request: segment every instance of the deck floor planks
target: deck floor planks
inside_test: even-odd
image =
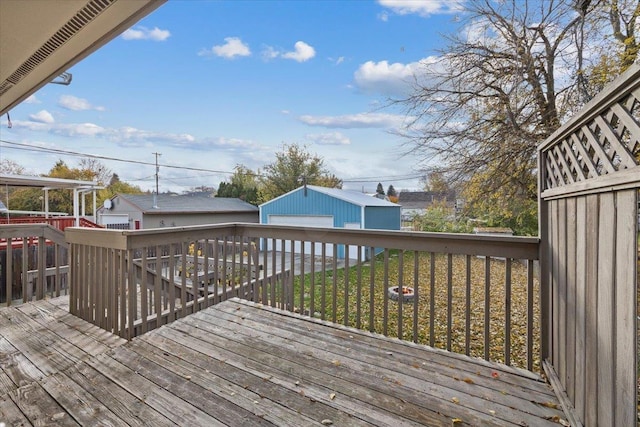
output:
[[[296,398],[305,399],[299,393],[291,392],[289,398],[280,400],[274,397],[275,393],[279,397],[283,394],[281,390],[265,390],[260,387],[261,383],[265,383],[265,379],[252,374],[234,375],[243,370],[233,369],[229,365],[172,341],[154,334],[147,339],[132,344],[129,348],[137,352],[144,351],[146,356],[157,363],[169,364],[176,373],[185,377],[189,376],[191,381],[224,398],[235,405],[247,407],[255,414],[276,425],[297,427],[301,425],[314,425],[314,420],[300,414],[301,405],[297,405],[292,400]]]
[[[33,425],[31,423],[21,411],[18,407],[13,401],[8,394],[0,393],[0,420],[7,426],[18,427],[29,426]]]
[[[79,384],[70,378],[64,373],[60,372],[47,377],[40,383],[45,391],[77,422],[81,425],[97,425],[115,427],[125,427],[129,425],[126,422],[112,412],[109,407],[104,404],[97,398],[91,394],[86,392]]]
[[[334,425],[368,425],[391,426],[416,425],[559,425],[549,420],[565,417],[553,407],[558,402],[547,385],[531,373],[340,326],[236,299],[199,312],[138,337],[129,343],[67,313],[68,296],[54,299],[0,309],[0,423],[11,425],[49,424],[62,425],[192,425],[196,426],[251,425],[321,425],[322,420],[331,420]]]
[[[448,399],[444,400],[428,395],[418,396],[419,392],[407,389],[400,383],[387,380],[381,377],[368,375],[348,368],[344,358],[323,358],[324,350],[314,349],[303,342],[296,342],[293,348],[287,348],[286,344],[271,336],[259,334],[256,330],[250,330],[253,337],[243,336],[243,328],[239,327],[232,340],[223,342],[226,348],[233,349],[238,355],[268,364],[265,355],[271,355],[274,364],[281,369],[294,373],[301,383],[311,383],[329,386],[329,394],[333,393],[337,395],[336,400],[351,402],[353,411],[364,416],[362,405],[366,402],[376,409],[391,413],[399,419],[430,425],[450,425],[451,419],[460,417],[448,418],[446,414],[457,412],[456,403]],[[489,422],[479,414],[467,411],[466,420],[475,425]],[[216,333],[214,329],[207,329],[215,324],[196,318],[190,320],[189,325],[197,325],[211,333]],[[498,425],[507,425],[499,420],[491,420]],[[231,324],[225,324],[222,329],[229,331]],[[218,335],[215,340],[225,340],[224,335]],[[300,346],[306,350],[300,351]],[[200,316],[206,317],[204,313]]]
[[[294,404],[297,411],[304,412],[310,417],[335,420],[337,425],[392,425],[396,426],[405,425],[398,417],[394,417],[367,403],[356,406],[348,402],[339,402],[330,406],[330,396],[334,389],[326,384],[313,386],[311,382],[300,382],[300,376],[293,372],[290,366],[284,364],[282,360],[269,354],[265,354],[263,359],[256,361],[233,352],[223,346],[227,343],[213,336],[216,342],[212,344],[206,340],[196,341],[180,327],[180,331],[169,328],[158,330],[158,334],[169,340],[173,340],[180,345],[200,351],[212,358],[219,360],[224,371],[219,374],[231,379],[235,378],[241,380],[238,384],[248,385],[247,379],[242,377],[243,372],[261,377],[263,382],[261,386],[254,383],[250,385],[251,389],[282,404]],[[302,397],[303,401],[288,401],[286,396],[282,396],[282,389],[295,392]],[[185,325],[186,329],[192,329],[192,326]],[[363,414],[358,414],[359,411],[367,411]],[[270,388],[272,383],[276,389]]]
[[[187,375],[176,372],[177,366],[170,364],[160,365],[151,360],[150,355],[145,346],[138,345],[135,352],[128,347],[122,347],[113,352],[114,359],[133,369],[141,376],[166,390],[174,396],[188,402],[199,409],[227,425],[250,426],[263,426],[272,424],[243,406],[238,405],[207,388],[192,379],[198,371],[190,371]],[[255,406],[254,401],[243,401],[245,405]]]
[[[308,329],[316,331],[312,335],[321,340],[326,349],[341,357],[347,356],[352,352],[357,354],[357,359],[366,363],[365,367],[370,366],[378,366],[393,375],[397,373],[408,373],[412,376],[444,386],[456,389],[465,394],[470,394],[492,401],[499,400],[501,404],[516,407],[520,410],[543,417],[551,417],[561,414],[545,405],[556,398],[548,385],[540,380],[531,382],[530,377],[511,373],[512,368],[495,365],[487,366],[483,363],[477,364],[475,359],[467,357],[464,364],[456,364],[448,354],[437,350],[403,342],[401,347],[397,343],[375,335],[338,327],[330,334],[323,333],[329,325],[317,321]],[[258,323],[248,324],[249,329],[258,328],[262,325],[269,325],[304,336],[306,331],[297,331],[288,324],[265,314],[266,310],[250,310],[243,313],[243,323],[252,320]],[[206,312],[224,318],[221,313],[226,312],[233,316],[227,305],[214,312]],[[496,384],[501,384],[507,382],[509,394],[505,395],[503,390],[496,389]],[[384,350],[389,357],[379,358],[380,350]],[[317,341],[310,343],[311,347],[319,345]],[[493,375],[498,375],[501,382],[497,382]],[[287,337],[286,332],[279,335],[283,338]]]
[[[314,361],[323,360],[325,370],[331,370],[331,363],[335,362],[349,371],[339,371],[343,379],[349,377],[354,384],[363,387],[371,387],[372,382],[386,382],[385,387],[393,390],[393,394],[407,400],[416,402],[422,399],[411,398],[417,393],[423,399],[427,398],[423,393],[429,396],[424,406],[437,408],[438,412],[447,413],[446,405],[440,407],[445,401],[447,405],[453,400],[459,405],[484,413],[493,419],[500,418],[513,423],[529,423],[539,422],[540,418],[551,418],[562,413],[546,406],[533,403],[526,399],[513,397],[510,393],[472,384],[432,372],[430,364],[425,369],[419,366],[406,365],[374,346],[368,347],[372,353],[368,358],[366,352],[359,352],[351,358],[347,346],[332,346],[326,343],[326,326],[317,324],[314,331],[308,324],[295,334],[295,344],[291,343],[287,332],[278,336],[281,323],[265,327],[265,323],[252,322],[246,317],[257,310],[251,309],[249,314],[247,311],[231,313],[231,321],[241,319],[235,326],[237,332],[251,331],[252,335],[262,330],[261,339],[266,340],[270,338],[271,344],[277,347],[286,347],[295,352],[297,346],[301,346],[311,353],[315,353],[319,347],[323,349],[314,354],[308,354]],[[230,309],[228,304],[223,309],[203,313],[203,316],[216,316],[214,322],[224,322],[230,320],[219,314]],[[477,422],[488,422],[479,413]],[[419,371],[425,373],[421,379],[414,378]],[[442,400],[434,403],[432,397]],[[548,398],[540,403],[549,403]],[[403,385],[397,389],[392,389],[398,385]],[[228,323],[225,328],[232,327]],[[262,351],[270,351],[267,347]],[[495,386],[496,381],[492,379]],[[429,386],[423,390],[425,385]]]
[[[69,370],[65,371],[66,375],[82,387],[86,393],[90,394],[100,400],[107,408],[121,419],[126,421],[129,426],[145,426],[149,425],[158,426],[176,425],[159,412],[155,410],[133,395],[121,387],[115,384],[95,369],[83,362]]]

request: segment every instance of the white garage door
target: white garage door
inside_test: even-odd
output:
[[[268,224],[273,225],[301,226],[310,227],[314,227],[333,228],[334,221],[333,216],[315,216],[293,215],[269,215],[268,220]],[[326,256],[333,256],[333,244],[327,244],[325,250]],[[301,253],[301,241],[294,241],[294,253]],[[305,242],[304,251],[307,256],[311,253],[311,242]],[[320,255],[323,247],[320,243],[315,243],[315,254]],[[291,241],[284,241],[285,252],[291,252]],[[281,250],[282,246],[282,240],[276,240],[275,250]],[[273,250],[273,242],[269,239],[267,244],[268,250]]]

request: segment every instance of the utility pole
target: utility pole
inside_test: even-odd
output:
[[[162,153],[154,152],[155,158],[155,177],[156,189],[153,202],[153,208],[157,209],[158,208],[157,204],[157,200],[159,193],[159,173],[158,158],[161,154]]]

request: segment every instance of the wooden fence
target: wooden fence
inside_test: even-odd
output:
[[[234,296],[342,324],[532,370],[539,366],[539,288],[534,272],[538,256],[538,238],[527,238],[370,230],[345,230],[241,224],[225,224],[136,231],[67,229],[66,238],[71,245],[72,259],[71,311],[86,320],[128,338]],[[353,254],[354,258],[339,259],[334,254]],[[371,260],[365,255],[380,252],[373,249],[384,249]]]
[[[562,390],[566,411],[575,413],[571,425],[604,426],[636,426],[637,402],[637,313],[638,291],[637,287],[638,191],[640,183],[640,67],[634,66],[585,107],[584,111],[551,136],[539,149],[541,244],[541,260],[543,299],[543,356],[546,370],[558,389]]]
[[[18,225],[0,225],[0,305],[10,305],[18,301],[26,302],[35,299],[41,299],[66,293],[68,280],[67,245],[62,232],[46,224]]]

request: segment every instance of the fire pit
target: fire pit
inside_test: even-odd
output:
[[[401,286],[397,286],[388,288],[388,295],[391,300],[396,301],[400,300],[404,303],[413,302],[415,295],[413,287]]]

